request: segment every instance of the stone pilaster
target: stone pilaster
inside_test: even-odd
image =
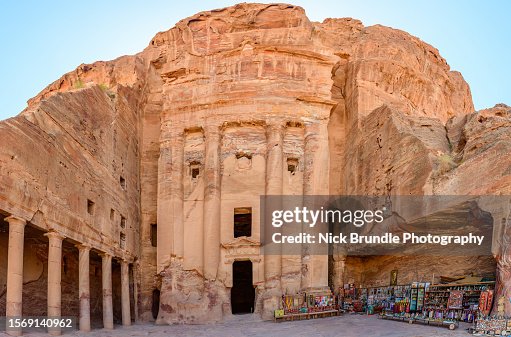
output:
[[[49,240],[48,263],[48,279],[47,302],[47,315],[51,318],[57,318],[61,316],[61,299],[62,295],[61,290],[62,256],[62,242],[65,237],[56,232],[49,232],[45,234]],[[59,327],[47,328],[50,335],[60,335],[61,331]]]
[[[327,120],[308,122],[305,127],[305,151],[304,156],[305,160],[304,175],[304,196],[329,195],[329,150]],[[328,287],[328,254],[316,246],[304,245],[303,267],[304,271],[302,281],[302,288],[319,288]],[[312,202],[309,198],[307,202]],[[315,230],[320,230],[316,226]]]
[[[127,261],[121,261],[121,290],[122,312],[122,323],[125,327],[131,325],[130,299],[129,282],[129,265]]]
[[[105,329],[114,329],[113,318],[113,314],[112,291],[112,256],[107,253],[101,254],[102,260],[102,273],[103,307],[103,325]]]
[[[344,255],[335,255],[334,253],[333,258],[333,278],[332,282],[334,292],[336,292],[337,293],[339,289],[343,286],[344,282],[344,277],[346,260],[346,256]]]
[[[161,140],[160,147],[160,154],[158,162],[158,187],[157,196],[157,221],[158,225],[157,230],[157,273],[162,272],[164,268],[170,264],[170,260],[171,254],[174,250],[173,243],[173,216],[171,212],[171,155],[171,143],[169,139]]]
[[[24,242],[24,229],[26,225],[26,220],[14,216],[10,216],[5,219],[9,224],[8,258],[7,273],[6,313],[6,317],[22,317],[22,299],[23,277],[23,264]],[[22,329],[17,330],[11,330],[7,332],[13,336],[20,336],[22,333]]]
[[[80,310],[79,317],[79,327],[80,331],[87,332],[91,330],[90,315],[90,278],[89,274],[90,266],[90,251],[91,247],[87,245],[75,245],[78,249],[79,253],[79,306]]]
[[[183,171],[184,159],[184,134],[182,129],[178,132],[172,132],[171,137],[171,191],[170,195],[171,201],[171,208],[169,211],[171,213],[173,224],[173,244],[174,250],[171,255],[181,259],[184,257],[184,203]]]
[[[220,258],[220,193],[221,186],[220,171],[220,130],[218,126],[206,126],[204,130],[205,138],[205,166],[204,179],[205,183],[204,196],[204,275],[207,280],[215,280],[217,275]]]
[[[138,262],[134,262],[133,265],[133,286],[134,314],[134,318],[135,322],[138,322],[139,317],[138,308],[138,288],[137,275],[139,275],[139,267],[140,269]]]
[[[284,127],[280,124],[274,124],[267,127],[267,142],[266,165],[266,178],[265,195],[282,195],[283,191],[283,139]],[[264,261],[265,279],[265,286],[273,288],[280,289],[281,268],[282,258],[281,254],[276,253],[271,255],[265,255]],[[270,206],[276,210],[282,207],[278,205],[273,204]],[[267,227],[269,224],[265,224]]]
[[[266,133],[267,140],[266,163],[265,194],[275,196],[283,195],[283,140],[284,128],[282,124],[272,124],[267,126]],[[281,281],[282,269],[282,252],[280,248],[270,253],[265,252],[264,262],[265,294],[263,300],[263,318],[268,319],[272,317],[274,310],[278,309],[282,293]],[[280,198],[280,204],[277,200],[272,200],[272,205],[267,205],[268,209],[267,212],[271,212],[271,208],[278,209],[282,208],[282,201]],[[266,230],[270,230],[271,224],[264,223]]]

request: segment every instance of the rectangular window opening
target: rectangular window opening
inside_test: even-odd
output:
[[[288,158],[287,161],[287,168],[288,172],[290,172],[293,176],[296,172],[298,167],[298,160],[294,158]]]
[[[121,220],[120,224],[121,228],[124,228],[122,229],[126,228],[126,218],[123,216],[121,216]]]
[[[192,171],[192,178],[194,178],[194,179],[198,177],[199,176],[199,172],[200,172],[199,168],[193,168]]]
[[[200,163],[195,161],[191,163],[190,164],[190,174],[192,178],[193,179],[197,179],[200,174]]]
[[[252,207],[243,207],[241,208],[234,208],[234,238],[246,236],[247,237],[251,237],[252,223]]]

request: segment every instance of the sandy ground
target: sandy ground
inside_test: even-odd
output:
[[[257,320],[249,315],[243,316],[236,316],[226,323],[205,325],[185,325],[159,326],[147,324],[134,325],[130,327],[116,326],[115,330],[110,331],[102,330],[94,330],[90,333],[83,333],[79,332],[67,333],[63,336],[117,337],[132,336],[141,336],[160,337],[169,336],[192,337],[264,337],[307,337],[311,336],[332,337],[372,336],[381,337],[393,336],[412,337],[425,337],[470,336],[465,329],[471,325],[461,324],[459,328],[453,331],[443,328],[420,325],[393,321],[381,320],[374,316],[350,315],[319,319],[277,323]],[[40,333],[29,333],[24,336],[36,337],[49,335]],[[2,337],[7,335],[0,333]]]

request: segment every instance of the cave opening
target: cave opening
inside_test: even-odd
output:
[[[253,285],[253,267],[251,261],[235,261],[233,264],[233,286],[231,290],[231,306],[232,314],[245,314],[254,312],[255,293],[255,289]]]

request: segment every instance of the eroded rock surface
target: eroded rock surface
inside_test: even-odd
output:
[[[261,255],[259,237],[259,195],[269,192],[292,195],[311,194],[407,195],[438,194],[511,194],[510,109],[504,105],[474,113],[470,90],[460,73],[452,71],[435,48],[405,32],[382,26],[365,27],[360,21],[349,18],[311,22],[300,7],[282,4],[241,4],[227,8],[204,12],[178,22],[174,28],[157,34],[140,54],[78,67],[44,89],[19,116],[0,122],[0,209],[5,213],[18,215],[44,230],[56,229],[73,239],[136,261],[138,318],[163,323],[196,323],[220,321],[230,314],[233,260],[252,260],[257,313],[269,318],[282,290],[292,292],[306,288],[328,286],[328,260],[301,256],[272,260]],[[233,237],[233,208],[252,207],[252,235],[242,238]],[[509,225],[509,215],[503,208],[491,211],[504,229]],[[126,246],[120,247],[118,219],[127,218]],[[376,277],[363,262],[350,264],[369,280]],[[503,240],[496,240],[494,252],[498,261],[508,261],[500,247]],[[343,282],[344,268],[336,267],[332,282],[337,285]],[[156,288],[161,291],[158,317],[152,309]],[[87,213],[87,199],[95,203],[94,217]],[[268,140],[279,149],[269,160]],[[478,267],[479,260],[451,272]],[[511,284],[505,284],[499,292],[508,294]],[[381,258],[390,265],[397,262]],[[508,264],[498,264],[507,271]]]

